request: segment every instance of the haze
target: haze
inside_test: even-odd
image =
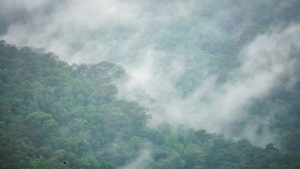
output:
[[[148,125],[157,128],[164,123],[168,123],[175,128],[180,124],[197,129],[204,129],[209,132],[222,133],[229,137],[238,138],[245,138],[257,145],[263,146],[274,140],[272,133],[268,127],[278,110],[270,110],[269,115],[253,121],[249,121],[245,127],[237,132],[234,123],[249,115],[247,107],[255,100],[268,96],[274,87],[281,85],[283,77],[289,79],[289,83],[285,86],[288,91],[298,80],[295,75],[298,61],[292,55],[300,48],[300,26],[296,21],[283,19],[272,23],[266,23],[266,28],[256,32],[254,37],[246,37],[253,28],[253,22],[261,16],[250,18],[246,15],[240,19],[238,9],[257,9],[248,6],[247,1],[226,1],[190,0],[164,1],[112,0],[108,1],[100,0],[54,0],[34,0],[29,2],[24,0],[13,0],[7,1],[1,0],[0,5],[1,23],[6,23],[1,28],[1,38],[10,43],[20,46],[30,46],[51,51],[70,64],[90,64],[105,61],[110,61],[123,66],[128,74],[128,80],[117,83],[120,97],[137,101],[149,109],[153,117]],[[270,15],[277,16],[275,11],[289,9],[295,1],[273,1],[274,9]],[[226,68],[226,73],[216,70],[224,65],[225,59],[229,62]],[[145,152],[140,159],[148,158],[149,154]],[[263,5],[264,2],[257,1],[251,4]],[[214,59],[219,54],[221,59]],[[190,86],[185,91],[184,85]],[[223,73],[226,74],[222,82]],[[199,78],[197,82],[192,79]],[[130,165],[142,165],[133,163]],[[263,10],[259,11],[264,14]]]

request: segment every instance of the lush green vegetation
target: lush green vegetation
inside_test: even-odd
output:
[[[227,139],[220,135],[207,133],[203,130],[196,131],[179,126],[177,131],[173,131],[169,125],[162,126],[159,130],[151,129],[146,127],[147,121],[151,116],[147,113],[147,109],[134,102],[130,102],[116,98],[118,90],[113,83],[127,76],[122,67],[109,62],[103,62],[93,65],[74,65],[70,66],[51,53],[44,54],[35,49],[27,47],[18,48],[1,41],[0,46],[0,66],[1,88],[0,147],[1,151],[0,162],[1,168],[115,168],[125,166],[145,152],[150,152],[150,157],[144,162],[147,168],[208,168],[300,168],[300,151],[284,153],[279,151],[271,144],[267,145],[265,149],[253,146],[248,140],[241,140],[237,142]]]
[[[254,99],[243,107],[247,114],[233,122],[230,132],[238,136],[250,122],[272,116],[271,122],[267,124],[276,144],[269,143],[263,148],[255,146],[247,140],[232,140],[221,135],[179,125],[176,129],[165,123],[155,129],[147,127],[147,122],[152,118],[147,108],[135,102],[117,98],[118,89],[115,84],[127,79],[126,71],[119,65],[109,62],[94,64],[69,65],[53,53],[44,53],[42,49],[27,47],[17,47],[0,40],[0,168],[36,169],[41,168],[109,169],[130,166],[134,168],[171,169],[236,169],[300,169],[300,84],[299,49],[293,49],[290,57],[295,60],[294,78],[296,80],[292,87],[287,88],[293,79],[289,77],[282,77],[266,96]],[[215,76],[218,87],[235,78],[234,70],[240,66],[239,52],[257,36],[265,33],[278,26],[283,29],[291,24],[300,22],[300,1],[289,0],[286,4],[279,0],[224,0],[195,1],[196,10],[192,10],[189,18],[174,17],[174,19],[161,25],[151,25],[133,44],[125,60],[135,56],[134,52],[150,44],[154,44],[154,49],[167,54],[155,68],[164,70],[175,56],[184,56],[185,69],[173,85],[182,98],[188,98],[209,76]],[[129,37],[130,31],[134,32],[136,28],[125,26],[112,31],[104,26],[103,30],[88,38],[98,38],[105,42]],[[12,18],[0,16],[0,34],[5,34],[11,25],[29,17],[25,9]],[[166,0],[156,2],[148,6],[154,11],[173,2]],[[75,46],[84,46],[79,39]],[[99,37],[106,33],[113,36]],[[263,125],[256,132],[262,133]],[[73,47],[75,51],[80,49]]]

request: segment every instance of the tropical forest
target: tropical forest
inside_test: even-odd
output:
[[[160,0],[84,0],[0,0],[0,169],[300,169],[300,0]]]

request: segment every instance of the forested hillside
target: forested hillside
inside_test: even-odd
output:
[[[49,168],[108,169],[113,168],[136,169],[254,169],[300,169],[300,0],[153,0],[84,0],[46,0],[32,1],[18,0],[0,1],[0,40],[0,77],[0,168],[15,168],[32,169]]]
[[[0,99],[1,116],[0,120],[1,134],[0,142],[1,155],[0,164],[2,168],[107,168],[116,168],[120,167],[135,168],[188,168],[262,168],[300,168],[300,152],[290,153],[279,152],[270,142],[264,149],[254,146],[247,140],[234,141],[226,139],[221,135],[207,133],[203,130],[187,129],[180,125],[176,131],[166,124],[159,129],[153,129],[146,127],[147,122],[151,115],[147,113],[147,109],[134,102],[130,102],[116,98],[118,90],[114,83],[119,79],[126,78],[126,72],[122,67],[109,62],[103,62],[92,65],[70,65],[60,60],[52,53],[42,53],[37,49],[26,47],[18,48],[1,41],[0,47],[1,79],[1,95]]]

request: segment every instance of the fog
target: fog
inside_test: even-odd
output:
[[[172,85],[172,83],[184,68],[180,61],[176,59],[169,64],[177,68],[175,72],[156,72],[155,65],[157,64],[152,59],[146,58],[142,64],[129,71],[132,79],[127,83],[119,86],[122,96],[127,97],[134,97],[134,93],[138,96],[140,91],[135,89],[141,88],[146,90],[156,101],[151,112],[153,116],[153,118],[149,125],[154,127],[165,122],[175,125],[181,124],[198,129],[203,128],[210,132],[223,133],[228,136],[236,136],[239,138],[245,138],[259,145],[263,146],[272,141],[272,133],[269,132],[268,125],[272,119],[272,111],[270,117],[249,122],[246,128],[238,133],[230,133],[233,122],[246,115],[247,111],[244,106],[251,103],[254,99],[265,97],[272,88],[280,83],[280,78],[285,77],[292,78],[291,83],[298,80],[293,78],[295,75],[295,58],[291,58],[290,55],[294,48],[299,48],[300,29],[300,25],[293,25],[284,30],[275,29],[265,34],[259,36],[239,52],[241,66],[234,70],[235,78],[227,82],[220,87],[217,85],[215,76],[208,76],[192,95],[186,98],[182,98],[178,92]],[[263,125],[263,131],[258,135],[256,131]],[[154,106],[160,106],[165,109],[162,111]]]
[[[147,163],[147,162],[151,161],[152,157],[151,159],[151,152],[147,151],[149,150],[144,150],[136,159],[129,164],[122,168],[125,169],[136,169],[145,168]]]
[[[38,48],[44,48],[57,54],[63,60],[70,64],[95,63],[106,60],[122,65],[125,69],[129,76],[128,81],[118,84],[119,92],[119,97],[138,101],[143,105],[149,108],[152,117],[148,125],[155,128],[164,123],[168,123],[175,127],[180,124],[197,129],[204,129],[209,132],[222,133],[229,137],[246,138],[255,144],[263,146],[274,140],[272,134],[267,125],[272,122],[272,115],[275,111],[270,112],[270,116],[254,121],[248,122],[246,127],[238,133],[232,133],[233,123],[247,115],[246,105],[250,104],[254,99],[265,97],[272,88],[281,83],[280,79],[284,76],[292,79],[290,86],[298,79],[293,79],[294,75],[295,60],[290,56],[294,49],[300,47],[300,26],[295,23],[291,23],[287,26],[277,25],[262,34],[259,34],[236,52],[239,66],[229,71],[233,76],[220,86],[217,82],[218,74],[212,73],[205,67],[209,64],[205,62],[198,63],[203,75],[201,82],[191,93],[184,97],[179,89],[175,85],[183,73],[190,67],[189,60],[195,56],[194,47],[206,43],[218,43],[226,33],[221,26],[224,18],[233,16],[225,11],[218,11],[213,20],[203,17],[194,17],[197,11],[213,10],[213,7],[207,6],[208,1],[179,1],[174,2],[162,1],[114,0],[108,1],[100,0],[96,1],[92,0],[80,1],[81,0],[29,1],[15,0],[11,1],[0,1],[1,18],[11,16],[6,29],[0,37],[10,43],[20,46],[30,46]],[[239,39],[248,24],[244,24],[243,29],[232,32],[232,39]],[[204,56],[208,49],[196,53],[201,57],[206,58],[211,56]],[[150,155],[146,152],[138,159],[142,160]],[[176,49],[164,48],[165,42]],[[179,31],[174,35],[172,29],[177,26]],[[259,126],[264,129],[260,134],[256,132]],[[192,38],[197,39],[201,35],[203,39],[192,41],[187,39]],[[225,8],[236,8],[235,3]],[[186,39],[176,39],[177,35]],[[140,164],[132,163],[136,166]]]

